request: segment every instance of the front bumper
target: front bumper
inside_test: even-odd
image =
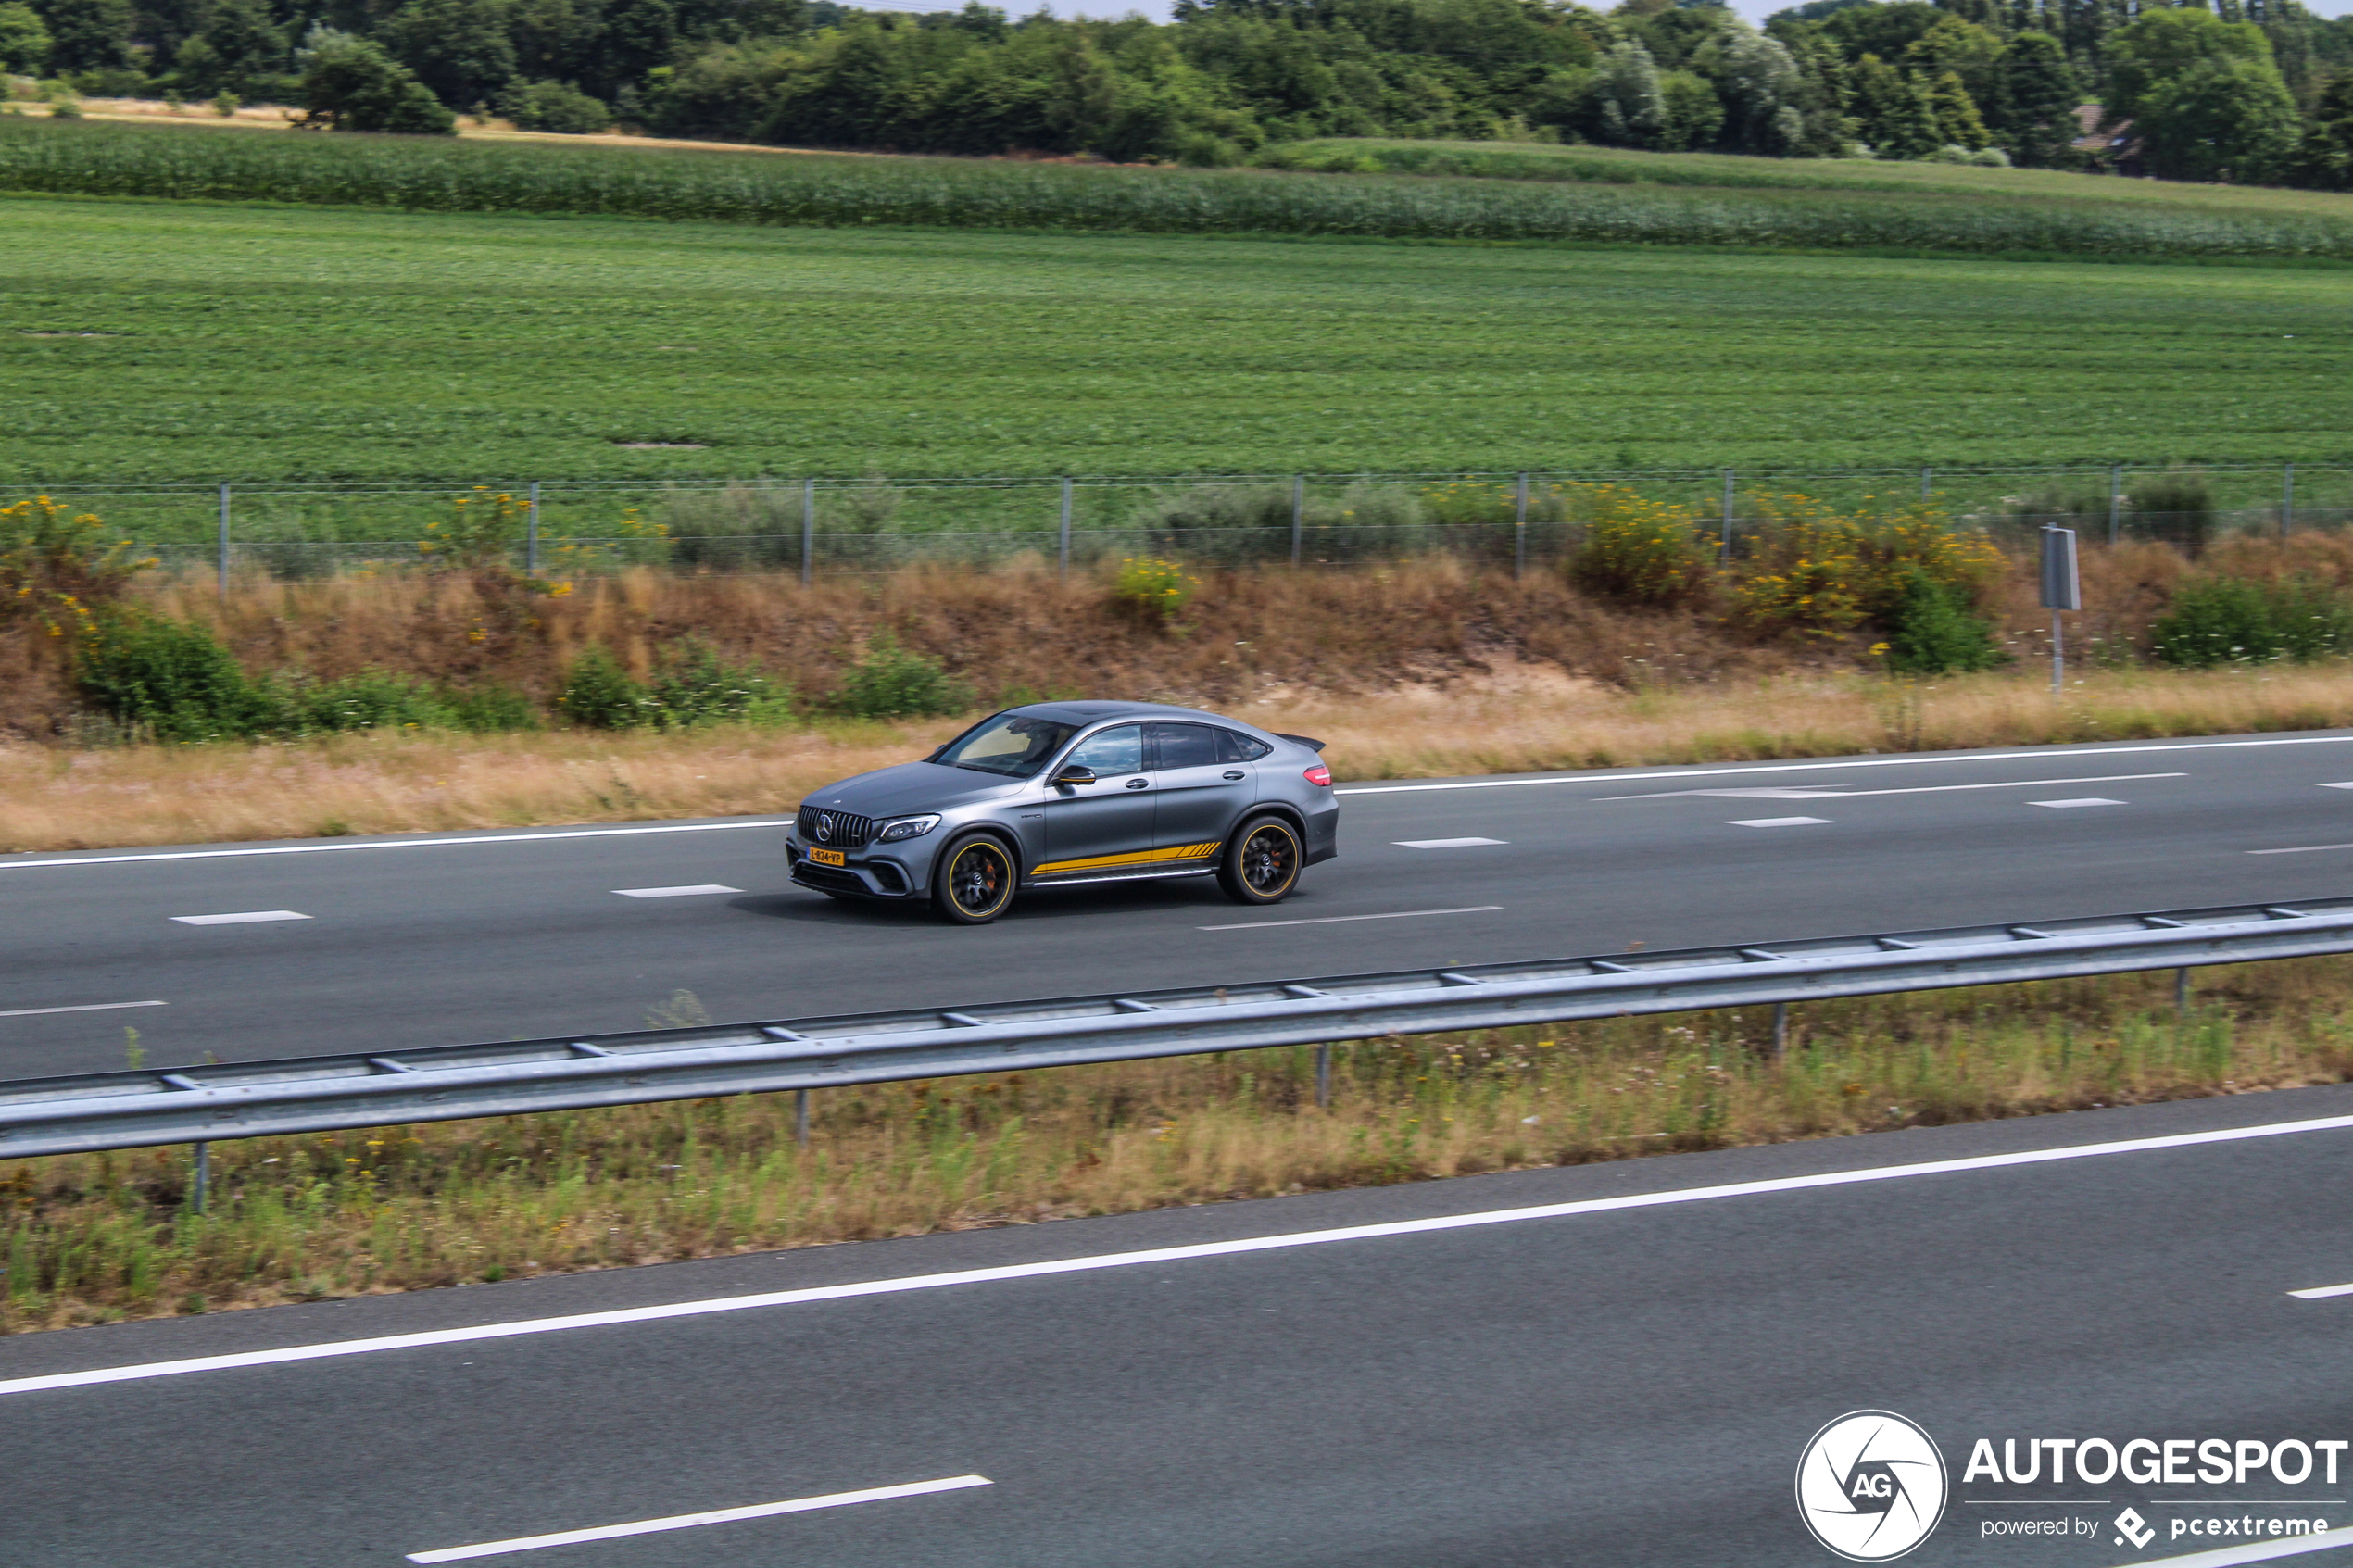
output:
[[[921,897],[926,878],[893,855],[875,853],[872,847],[846,852],[844,867],[823,866],[809,859],[805,848],[793,838],[787,837],[786,851],[790,879],[797,884],[820,891],[872,898],[899,900]]]

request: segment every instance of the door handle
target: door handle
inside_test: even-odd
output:
[[[1229,770],[1222,775],[1223,779],[1229,781],[1241,781],[1247,776],[1244,771],[1238,770]]]
[[[1142,778],[1133,778],[1126,782],[1126,787],[1132,790],[1143,789],[1149,787],[1149,780]]]

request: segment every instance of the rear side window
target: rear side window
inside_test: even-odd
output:
[[[1215,734],[1218,746],[1218,761],[1227,763],[1255,760],[1268,754],[1273,749],[1268,744],[1231,731],[1218,730]]]
[[[1156,769],[1165,771],[1216,765],[1222,759],[1215,732],[1207,726],[1189,723],[1154,723],[1149,726],[1155,749]]]

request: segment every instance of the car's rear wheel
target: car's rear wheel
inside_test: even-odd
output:
[[[938,915],[952,923],[976,924],[991,922],[1004,911],[1013,899],[1018,877],[1012,856],[999,840],[985,834],[975,834],[950,846],[937,861],[933,882],[933,905]]]
[[[1230,839],[1219,864],[1219,881],[1226,893],[1236,901],[1251,905],[1269,905],[1279,901],[1295,888],[1303,862],[1302,847],[1295,830],[1283,818],[1270,815],[1250,819]]]

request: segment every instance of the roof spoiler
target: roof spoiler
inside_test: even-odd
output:
[[[1311,749],[1319,753],[1325,748],[1327,742],[1302,735],[1272,731],[1278,738],[1306,746]]]

